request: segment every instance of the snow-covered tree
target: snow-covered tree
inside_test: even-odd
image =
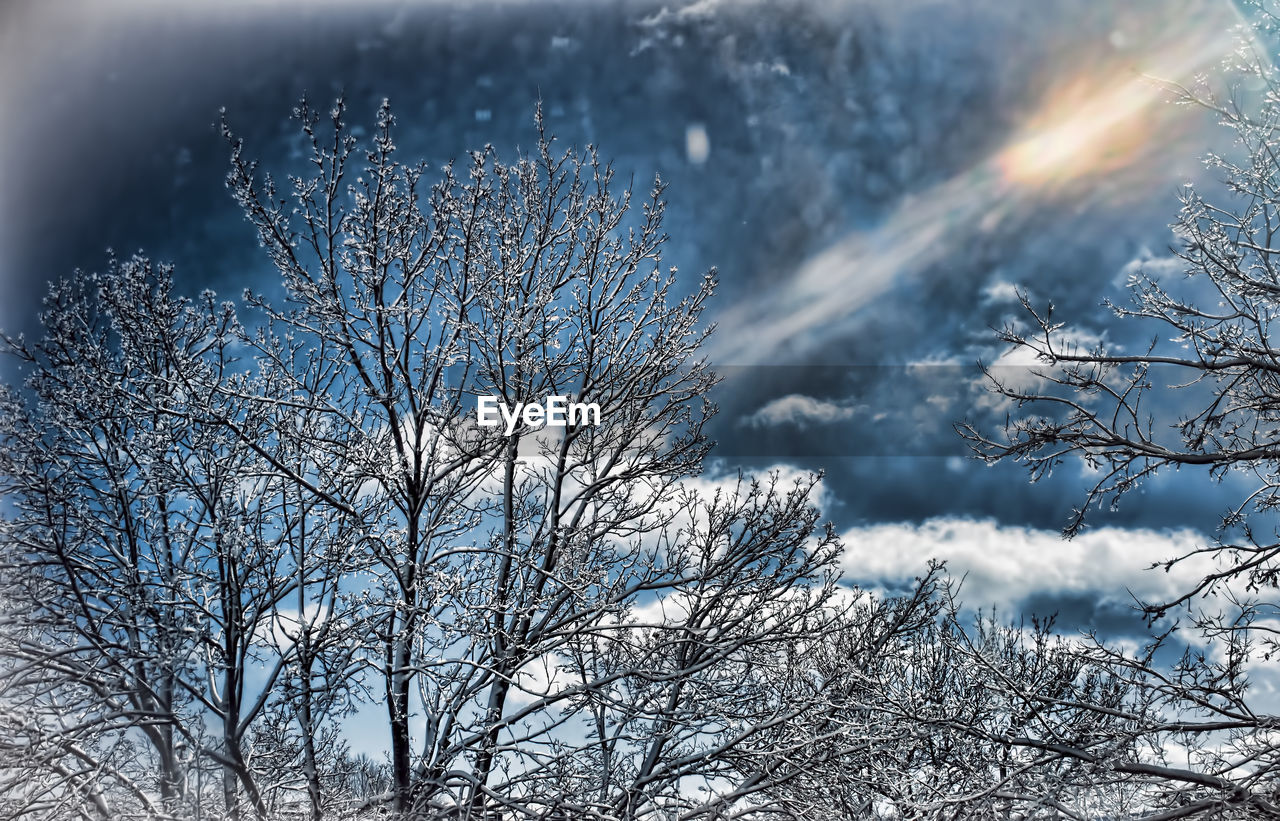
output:
[[[1266,3],[1252,4],[1256,22],[1233,59],[1239,82],[1224,95],[1206,85],[1178,90],[1183,103],[1211,108],[1236,138],[1233,151],[1205,158],[1221,175],[1223,191],[1206,194],[1189,185],[1180,193],[1182,208],[1173,227],[1180,243],[1175,256],[1184,277],[1162,279],[1142,271],[1130,280],[1131,303],[1111,306],[1123,322],[1147,324],[1152,335],[1149,345],[1080,347],[1050,306],[1043,309],[1024,296],[1025,318],[1004,328],[1000,339],[1038,363],[1031,381],[990,376],[991,387],[1015,408],[1001,436],[967,424],[960,429],[987,462],[1014,461],[1027,465],[1034,480],[1077,456],[1097,479],[1065,528],[1067,537],[1079,532],[1091,507],[1117,503],[1156,474],[1177,470],[1204,470],[1206,481],[1249,486],[1221,521],[1216,540],[1187,555],[1171,556],[1164,570],[1189,561],[1208,568],[1199,581],[1167,600],[1144,603],[1153,621],[1179,613],[1185,624],[1173,637],[1189,647],[1177,664],[1157,665],[1156,656],[1095,649],[1098,662],[1120,671],[1145,693],[1152,709],[1130,717],[1130,735],[1147,741],[1150,757],[1099,756],[1087,742],[1044,748],[1148,788],[1152,818],[1268,817],[1279,812],[1276,796],[1280,778],[1274,714],[1249,683],[1276,651],[1274,616],[1280,553],[1275,515],[1280,502],[1280,436],[1276,405],[1280,360],[1274,325],[1280,317],[1280,276],[1275,239],[1280,226],[1276,126],[1280,119],[1280,80],[1271,57],[1278,21]],[[1098,716],[1108,714],[1104,705],[1093,705]]]
[[[29,721],[11,760],[19,795],[70,816],[392,813],[400,817],[714,818],[750,806],[750,796],[784,780],[773,761],[808,744],[804,704],[763,700],[767,666],[836,617],[834,564],[839,544],[810,503],[816,477],[711,479],[702,475],[712,373],[696,357],[713,274],[681,297],[675,271],[661,266],[662,184],[635,210],[592,151],[558,154],[540,131],[536,153],[504,166],[489,148],[472,154],[461,179],[450,169],[429,186],[425,167],[396,160],[390,109],[382,107],[370,146],[360,148],[345,126],[341,101],[325,119],[303,102],[296,113],[315,165],[281,195],[234,146],[229,184],[282,276],[283,303],[256,296],[246,330],[229,304],[175,297],[170,270],[139,257],[54,288],[41,342],[10,344],[32,375],[5,404],[6,470],[14,504],[5,546],[24,594],[14,614],[11,717]],[[477,393],[515,404],[560,394],[601,407],[599,424],[505,430],[476,425]],[[344,723],[361,701],[382,705],[389,749],[387,775],[343,752]],[[50,730],[74,712],[72,729]]]
[[[66,771],[57,788],[37,786],[53,817],[76,816],[68,791],[83,791],[104,817],[180,815],[200,810],[208,784],[221,784],[223,811],[236,818],[247,804],[260,816],[267,812],[266,789],[278,775],[257,768],[249,740],[293,652],[269,638],[278,610],[298,586],[310,587],[286,567],[291,557],[280,549],[287,509],[262,457],[271,444],[249,395],[253,381],[235,366],[239,332],[233,309],[205,293],[195,302],[173,295],[171,270],[138,257],[112,261],[107,272],[56,284],[45,302],[43,339],[8,341],[28,374],[24,392],[8,394],[3,413],[6,559],[14,595],[8,602],[12,645],[6,656],[5,713],[21,726],[8,736],[15,754],[5,760],[19,793],[43,783],[37,775]],[[260,434],[260,452],[241,446],[241,433]]]

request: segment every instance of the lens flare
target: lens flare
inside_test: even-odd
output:
[[[1111,88],[1095,90],[1085,78],[1052,95],[1038,115],[995,159],[1004,179],[1010,182],[1031,185],[1060,185],[1087,175],[1116,171],[1130,165],[1140,157],[1149,143],[1157,115],[1150,109],[1160,96],[1159,89],[1150,81],[1136,77]]]
[[[1127,65],[1114,58],[1077,71],[1051,89],[1040,104],[992,159],[1005,181],[1013,184],[1052,189],[1099,175],[1121,171],[1143,161],[1152,149],[1168,143],[1185,120],[1169,102],[1168,82],[1187,84],[1193,76],[1226,56],[1236,44],[1236,33],[1221,24],[1213,27],[1166,26],[1164,34],[1140,53],[1129,55]]]

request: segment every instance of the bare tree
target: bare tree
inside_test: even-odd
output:
[[[4,471],[13,512],[6,520],[6,576],[11,579],[5,703],[13,721],[12,776],[19,790],[53,779],[44,799],[71,816],[86,804],[67,800],[77,790],[98,817],[169,817],[212,814],[238,818],[246,805],[259,818],[270,814],[268,794],[288,773],[264,769],[252,744],[279,693],[319,664],[330,626],[313,623],[326,612],[301,603],[286,625],[280,619],[294,598],[333,603],[335,574],[327,569],[344,534],[303,530],[308,511],[290,504],[293,486],[267,467],[289,456],[264,410],[271,385],[238,368],[234,352],[242,336],[231,307],[206,294],[195,302],[174,296],[171,269],[138,257],[113,262],[106,273],[57,284],[46,301],[43,340],[9,340],[10,351],[29,369],[26,396],[10,395],[3,413]],[[221,801],[210,806],[206,788],[220,782]],[[244,436],[252,436],[258,449],[243,447]]]
[[[1150,653],[1136,656],[1094,647],[1094,660],[1128,678],[1152,708],[1132,717],[1132,737],[1148,739],[1149,758],[1099,756],[1084,742],[1055,749],[1092,767],[1153,786],[1150,818],[1280,816],[1275,717],[1249,690],[1250,672],[1277,650],[1273,625],[1280,552],[1274,513],[1280,505],[1280,419],[1276,411],[1280,357],[1273,326],[1280,313],[1280,272],[1275,241],[1280,222],[1275,130],[1280,118],[1280,78],[1260,44],[1276,19],[1259,7],[1261,39],[1245,41],[1236,66],[1264,90],[1216,95],[1207,87],[1176,89],[1184,103],[1212,108],[1237,139],[1239,152],[1207,159],[1221,174],[1230,198],[1224,206],[1188,186],[1181,195],[1182,209],[1174,226],[1186,279],[1175,284],[1140,273],[1131,283],[1132,303],[1112,306],[1119,318],[1152,324],[1155,335],[1149,345],[1127,349],[1115,345],[1080,348],[1049,307],[1040,309],[1023,296],[1027,321],[1007,325],[999,338],[1038,360],[1033,385],[988,374],[993,389],[1022,411],[1010,417],[1002,436],[990,435],[967,423],[960,430],[984,460],[1022,462],[1037,479],[1069,459],[1079,457],[1099,477],[1064,529],[1068,538],[1081,530],[1089,507],[1117,501],[1148,478],[1170,469],[1205,468],[1211,481],[1233,474],[1249,476],[1253,486],[1223,518],[1216,541],[1188,555],[1170,556],[1164,570],[1192,559],[1210,560],[1213,569],[1170,600],[1145,603],[1153,621],[1171,612],[1185,613],[1194,637],[1180,663],[1158,666]],[[1159,750],[1184,749],[1180,762],[1164,764]]]
[[[256,300],[279,331],[257,338],[259,352],[278,347],[281,334],[307,347],[308,409],[328,414],[330,431],[316,448],[343,447],[337,458],[363,479],[345,492],[278,464],[318,503],[357,522],[375,595],[363,610],[391,738],[392,807],[404,816],[450,808],[465,817],[696,817],[722,811],[724,798],[686,794],[694,780],[721,785],[764,727],[737,713],[731,681],[741,683],[755,653],[793,641],[801,630],[820,631],[831,613],[836,538],[820,531],[808,501],[812,479],[793,486],[747,481],[708,496],[689,486],[708,447],[701,430],[713,409],[703,399],[715,378],[695,354],[705,336],[698,319],[715,283],[710,273],[684,298],[675,297],[676,272],[661,267],[662,184],[657,182],[639,214],[632,212],[630,192],[611,193],[612,172],[591,151],[558,154],[541,131],[535,153],[507,166],[489,149],[473,153],[462,179],[450,169],[428,190],[423,166],[404,166],[395,157],[390,109],[383,105],[371,146],[361,153],[346,129],[341,100],[325,122],[306,102],[295,112],[311,147],[311,175],[291,178],[285,196],[234,148],[229,183],[282,274],[288,301],[284,309]],[[492,395],[510,406],[558,395],[602,407],[600,424],[541,429],[522,423],[509,433],[476,425],[475,395]]]
[[[155,769],[156,811],[169,811],[181,804],[185,785],[179,762],[184,741],[179,716],[188,709],[191,696],[181,683],[198,662],[199,644],[190,609],[178,604],[189,601],[190,502],[182,492],[185,466],[177,456],[191,428],[136,399],[148,395],[172,395],[171,368],[192,354],[195,338],[228,339],[221,316],[171,303],[151,266],[142,259],[113,264],[109,275],[63,283],[50,293],[43,318],[47,338],[31,346],[17,339],[10,348],[32,368],[29,403],[12,402],[6,415],[6,474],[17,513],[9,522],[11,560],[30,585],[22,617],[46,629],[17,650],[19,681],[52,685],[44,718],[60,721],[58,701],[68,686],[92,697],[77,710],[77,728],[98,741],[132,731],[144,738]],[[47,736],[47,726],[28,736],[28,744],[54,748],[79,741]],[[190,336],[159,342],[185,322],[200,330]],[[147,805],[147,791],[140,785],[133,793]],[[129,316],[119,316],[118,307],[129,304]]]
[[[1150,688],[1139,686],[1142,676],[1099,656],[1096,642],[1055,635],[1052,620],[1004,624],[992,614],[969,614],[956,599],[957,586],[936,563],[901,597],[861,599],[819,638],[797,640],[773,681],[778,703],[806,706],[799,718],[813,742],[805,748],[777,755],[773,770],[796,772],[764,790],[770,801],[757,803],[761,817],[856,819],[1083,819],[1136,817],[1159,797],[1119,761],[1157,761],[1164,753],[1145,732],[1157,715]]]
[[[384,110],[368,176],[349,182],[346,163],[357,147],[354,138],[344,132],[341,102],[333,109],[331,142],[322,144],[318,116],[304,103],[295,113],[312,145],[316,176],[292,181],[293,197],[302,211],[302,225],[293,227],[287,201],[278,202],[269,176],[261,188],[236,144],[229,184],[268,248],[296,307],[284,313],[265,307],[273,321],[302,336],[306,369],[297,378],[311,380],[297,390],[301,407],[328,413],[325,432],[308,443],[321,453],[350,464],[353,474],[377,487],[380,504],[358,518],[372,567],[377,569],[379,604],[371,605],[369,629],[380,643],[377,662],[389,724],[396,807],[407,812],[412,802],[411,702],[419,670],[414,647],[438,591],[431,584],[431,555],[477,523],[479,512],[467,502],[487,470],[476,446],[454,436],[463,401],[460,385],[449,383],[446,370],[464,357],[460,319],[473,297],[469,280],[456,283],[435,273],[435,265],[448,254],[446,224],[429,221],[421,206],[419,181],[424,169],[404,169],[392,160],[389,111]],[[356,488],[346,495],[312,482],[282,463],[277,467],[335,510],[354,517]],[[259,338],[259,348],[269,361],[278,360],[277,350],[293,353],[288,341],[273,335]],[[291,376],[296,369],[278,362],[277,372]]]

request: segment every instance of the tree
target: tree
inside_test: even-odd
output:
[[[1132,304],[1112,307],[1121,319],[1153,323],[1159,331],[1146,348],[1077,347],[1052,312],[1021,298],[1029,322],[1005,326],[999,338],[1039,361],[1034,387],[987,373],[993,389],[1023,411],[1011,417],[1002,436],[992,436],[967,423],[960,430],[987,462],[1010,460],[1026,464],[1035,480],[1073,456],[1081,458],[1099,477],[1063,531],[1069,538],[1081,529],[1090,506],[1118,500],[1159,471],[1206,467],[1211,479],[1221,480],[1230,473],[1250,476],[1253,488],[1223,517],[1216,541],[1189,555],[1171,557],[1164,569],[1198,556],[1215,564],[1200,581],[1171,600],[1145,603],[1153,621],[1172,611],[1185,612],[1206,643],[1188,650],[1180,662],[1164,669],[1153,663],[1151,653],[1137,657],[1095,647],[1095,660],[1127,676],[1153,706],[1130,730],[1157,750],[1177,744],[1187,749],[1182,763],[1168,767],[1153,759],[1100,759],[1078,744],[1061,752],[1117,775],[1160,784],[1153,817],[1272,817],[1277,814],[1278,752],[1272,729],[1276,717],[1257,705],[1249,688],[1249,671],[1277,650],[1271,619],[1280,575],[1280,547],[1274,518],[1280,503],[1280,431],[1276,405],[1280,360],[1273,327],[1280,314],[1280,278],[1275,241],[1280,222],[1274,130],[1280,119],[1280,75],[1258,45],[1276,32],[1276,18],[1260,5],[1256,39],[1244,45],[1237,68],[1263,87],[1262,93],[1217,95],[1206,86],[1178,90],[1183,102],[1212,108],[1237,139],[1237,153],[1208,156],[1208,165],[1222,172],[1229,204],[1217,204],[1188,185],[1181,195],[1182,207],[1174,227],[1187,280],[1178,286],[1141,273],[1131,282]]]
[[[371,147],[359,155],[339,100],[326,121],[305,102],[294,112],[311,147],[312,175],[291,178],[287,196],[258,174],[234,138],[230,185],[282,275],[288,309],[254,298],[270,322],[252,344],[280,378],[297,380],[289,403],[325,417],[324,434],[302,447],[349,466],[360,481],[343,489],[279,463],[310,501],[354,522],[374,594],[361,600],[367,659],[384,698],[391,746],[392,807],[404,817],[452,808],[464,817],[701,817],[720,812],[726,801],[687,793],[693,780],[716,785],[743,769],[751,741],[764,731],[738,710],[740,687],[753,658],[821,627],[831,616],[837,541],[807,502],[814,481],[738,481],[707,496],[687,483],[701,471],[713,373],[695,355],[707,332],[697,326],[715,279],[708,273],[688,297],[675,298],[676,269],[661,269],[663,185],[656,182],[638,217],[631,214],[631,192],[611,193],[612,171],[592,151],[557,154],[540,126],[536,153],[507,166],[490,149],[474,152],[462,180],[449,169],[428,191],[423,165],[403,166],[395,157],[390,108],[382,105]],[[541,430],[521,423],[511,435],[476,426],[474,396],[493,395],[509,406],[557,395],[602,407],[600,424]]]
[[[10,394],[3,417],[4,474],[12,510],[6,521],[6,563],[15,577],[7,695],[26,707],[25,728],[13,736],[14,757],[38,764],[71,758],[95,791],[112,782],[122,785],[129,810],[111,805],[105,793],[94,795],[95,812],[109,816],[198,813],[203,798],[192,783],[192,767],[220,771],[226,811],[236,818],[244,797],[259,815],[266,814],[263,773],[255,772],[246,742],[291,654],[260,640],[293,584],[279,578],[285,558],[278,549],[281,510],[256,452],[242,448],[230,429],[201,422],[211,407],[246,430],[257,424],[251,407],[234,398],[242,378],[231,373],[238,330],[232,309],[205,293],[197,303],[173,296],[171,270],[138,257],[112,263],[107,273],[57,284],[44,304],[42,341],[9,340],[10,351],[30,368],[26,398]],[[54,805],[68,797],[53,791],[48,797]],[[31,772],[18,767],[14,778],[27,779]]]
[[[1052,620],[1004,624],[992,613],[972,616],[957,601],[958,585],[935,563],[903,597],[860,599],[821,638],[799,641],[773,681],[779,702],[811,705],[800,719],[815,742],[806,751],[779,756],[778,768],[798,771],[765,791],[777,818],[872,819],[924,820],[1133,818],[1156,798],[1133,774],[1113,766],[1121,758],[1152,760],[1163,754],[1142,731],[1156,716],[1151,689],[1135,685],[1136,674],[1100,656],[1095,643],[1056,635]],[[820,703],[812,697],[814,689],[824,694]]]
[[[294,113],[311,146],[309,175],[291,178],[285,195],[255,170],[234,138],[228,182],[281,276],[284,302],[248,295],[249,313],[206,292],[194,301],[175,294],[172,269],[138,256],[52,287],[39,341],[7,340],[28,378],[3,401],[6,585],[4,634],[5,810],[52,819],[374,815],[387,811],[400,818],[718,818],[771,812],[752,801],[800,774],[778,763],[813,746],[806,718],[829,703],[820,688],[782,701],[771,688],[796,645],[820,637],[840,614],[835,564],[841,544],[810,502],[818,476],[703,476],[712,371],[697,356],[714,272],[681,297],[675,270],[662,267],[662,182],[637,210],[593,151],[557,153],[540,129],[535,153],[506,166],[487,147],[428,187],[426,167],[398,161],[386,104],[366,149],[347,132],[341,100],[324,119],[304,101]],[[519,423],[512,432],[476,424],[477,394],[515,405],[557,395],[599,404],[601,418],[558,428]],[[383,709],[389,766],[347,756],[342,743],[350,712]]]

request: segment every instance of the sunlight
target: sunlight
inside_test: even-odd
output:
[[[1152,137],[1154,119],[1148,109],[1160,100],[1161,90],[1156,84],[1141,77],[1135,77],[1098,91],[1088,78],[1079,78],[1066,87],[1051,94],[1042,108],[1023,131],[1015,135],[1008,146],[994,158],[1005,180],[1026,185],[1054,185],[1126,167],[1139,158]]]
[[[1166,84],[1192,85],[1195,75],[1226,57],[1237,46],[1236,34],[1223,27],[1188,27],[1170,22],[1156,39],[1139,53],[1126,53],[1124,63],[1119,58],[1076,72],[1047,92],[1042,102],[993,159],[1004,180],[1012,184],[1049,189],[1126,169],[1143,160],[1153,147],[1169,141],[1171,129],[1178,128],[1177,109],[1168,103],[1171,93]]]

